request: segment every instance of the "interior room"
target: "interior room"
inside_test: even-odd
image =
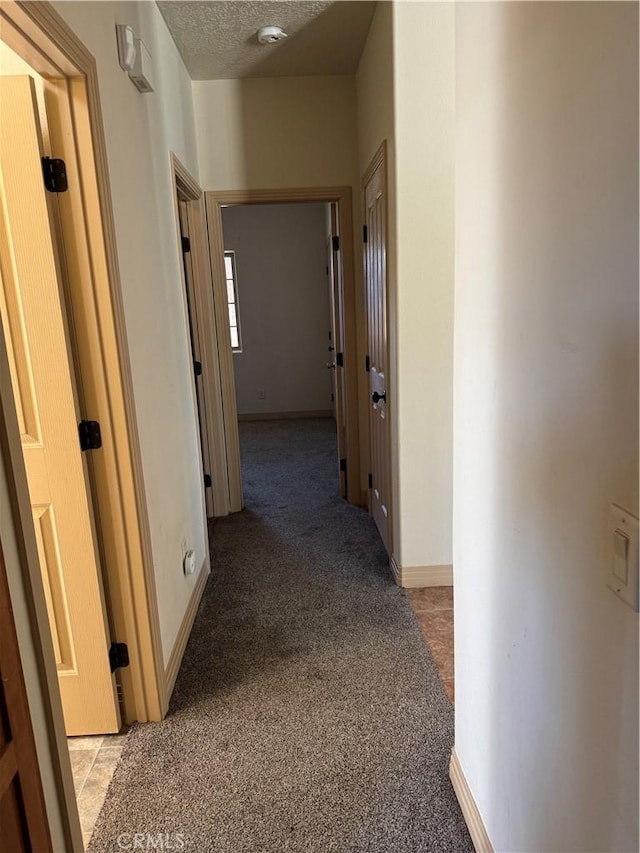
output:
[[[447,853],[631,853],[638,850],[639,610],[638,3],[521,2],[146,0],[0,0],[0,837],[5,849],[73,853],[131,850]]]

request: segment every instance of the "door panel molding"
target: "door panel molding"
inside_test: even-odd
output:
[[[243,506],[238,427],[232,354],[226,307],[226,288],[224,274],[224,242],[221,211],[223,206],[233,204],[268,204],[314,202],[337,203],[340,227],[340,250],[338,254],[342,267],[344,312],[344,362],[346,399],[347,500],[361,506],[359,441],[360,431],[358,408],[358,377],[357,360],[352,192],[350,187],[310,187],[306,188],[223,190],[206,191],[205,195],[218,341],[225,437],[231,511],[239,511]]]

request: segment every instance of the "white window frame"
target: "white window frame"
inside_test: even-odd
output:
[[[240,319],[239,306],[238,291],[237,270],[234,250],[224,250],[225,264],[225,283],[227,287],[227,305],[233,304],[235,308],[236,322],[235,326],[232,326],[230,319],[228,320],[230,329],[236,327],[238,338],[238,347],[232,345],[232,351],[235,353],[242,353],[242,339]],[[232,279],[228,279],[226,273],[226,259],[231,258],[232,274]],[[233,287],[234,301],[232,304],[228,298],[228,284],[231,280]]]

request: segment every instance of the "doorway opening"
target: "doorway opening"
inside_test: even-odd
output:
[[[250,438],[259,444],[261,437],[273,432],[277,423],[286,421],[313,440],[313,420],[334,421],[336,478],[342,497],[348,495],[345,446],[343,329],[339,312],[340,299],[332,296],[338,289],[339,248],[335,225],[337,218],[327,203],[303,203],[293,204],[257,205],[229,205],[222,209],[226,284],[237,410],[242,445]],[[247,478],[246,459],[243,452],[243,472]],[[288,439],[283,433],[283,453]]]
[[[353,246],[350,188],[300,190],[209,192],[206,197],[218,332],[220,370],[223,375],[223,399],[229,478],[235,481],[237,494],[242,498],[238,423],[324,419],[335,419],[337,480],[342,497],[359,506],[367,503],[360,486]],[[242,427],[247,432],[258,428]]]

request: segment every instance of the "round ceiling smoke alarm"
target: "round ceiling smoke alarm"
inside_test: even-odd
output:
[[[273,44],[283,39],[287,38],[287,34],[280,26],[266,26],[259,29],[257,33],[258,42],[263,45]]]

